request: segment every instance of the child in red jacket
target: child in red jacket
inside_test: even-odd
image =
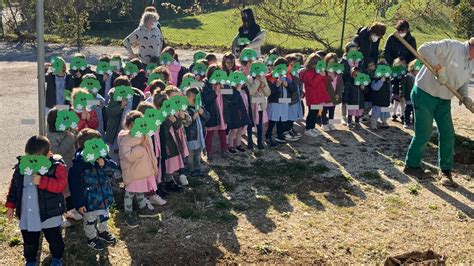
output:
[[[330,100],[330,97],[326,89],[326,75],[325,70],[318,74],[315,68],[318,61],[322,60],[317,53],[312,53],[307,59],[304,66],[306,68],[300,72],[300,78],[304,86],[304,92],[306,100],[307,105],[309,110],[306,120],[306,126],[305,135],[312,137],[316,137],[320,134],[315,128],[317,116],[320,115],[322,105]]]
[[[79,121],[77,129],[78,132],[85,128],[98,129],[99,125],[99,122],[97,114],[95,110],[88,104],[86,105],[88,106],[83,106],[79,109],[74,103],[75,98],[77,97],[79,93],[84,93],[89,94],[88,90],[87,90],[83,88],[75,88],[73,90],[71,98],[73,103],[73,108],[79,118]]]

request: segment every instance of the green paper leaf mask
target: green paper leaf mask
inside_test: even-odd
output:
[[[85,70],[87,67],[87,63],[85,59],[80,57],[74,57],[71,59],[70,68],[73,70]]]
[[[392,73],[392,72],[391,68],[387,65],[386,65],[381,64],[377,66],[375,73],[376,77],[381,78],[381,77],[385,77],[387,78],[391,77]]]
[[[146,71],[149,75],[158,65],[155,63],[149,63],[146,68]]]
[[[396,66],[392,67],[392,77],[397,77],[405,75],[407,72],[407,70],[405,66],[399,65],[400,66]]]
[[[200,60],[205,59],[206,55],[207,55],[206,52],[204,52],[199,50],[195,52],[193,56],[193,62],[195,63]]]
[[[162,80],[165,84],[167,83],[163,75],[164,74],[158,73],[151,73],[148,77],[147,83],[150,84],[151,84],[151,82],[158,79]]]
[[[41,175],[45,175],[48,171],[49,169],[52,165],[51,161],[45,156],[43,155],[26,155],[20,157],[19,170],[20,174],[23,175],[30,175],[30,176],[37,173]]]
[[[207,70],[207,66],[205,64],[201,63],[195,63],[192,69],[192,73],[196,75],[198,75],[202,77],[205,76]]]
[[[240,71],[235,71],[231,73],[230,74],[228,80],[229,81],[227,81],[230,86],[235,86],[239,84],[242,85],[244,85],[246,81],[246,77],[244,73]]]
[[[189,77],[185,78],[181,83],[180,88],[181,91],[185,91],[186,89],[190,88],[192,83],[197,81],[195,79],[191,77]]]
[[[287,73],[288,72],[287,67],[285,64],[282,64],[275,66],[272,72],[272,77],[274,78],[285,77]]]
[[[259,62],[255,62],[251,64],[250,71],[250,75],[253,77],[260,76],[264,76],[267,72],[268,70],[265,64]]]
[[[250,48],[247,48],[243,49],[240,55],[240,61],[246,61],[255,60],[257,59],[257,55],[256,51]]]
[[[349,62],[358,62],[362,61],[364,57],[362,53],[362,52],[353,50],[348,53],[346,57]]]
[[[417,59],[416,60],[414,67],[414,70],[418,71],[421,70],[422,66],[423,68],[423,62],[422,64],[421,60]]]
[[[202,105],[202,98],[201,93],[198,93],[195,98],[195,108],[197,109],[201,107]]]
[[[99,80],[90,78],[83,79],[80,85],[81,88],[85,88],[91,92],[95,94],[97,94],[99,90],[101,87]]]
[[[107,157],[107,156],[109,152],[109,148],[106,144],[103,139],[99,138],[96,138],[85,141],[84,146],[83,153],[82,151],[84,161],[90,163],[94,164],[97,159]]]
[[[176,104],[176,102],[170,99],[164,101],[160,110],[161,110],[164,117],[165,117],[176,114],[178,112],[179,108]]]
[[[133,98],[134,93],[133,89],[129,86],[116,86],[114,92],[113,97],[114,101],[127,101]]]
[[[214,84],[215,84],[219,83],[223,85],[226,84],[227,80],[227,76],[226,72],[220,69],[218,69],[214,71],[209,80],[209,83]]]
[[[370,76],[364,73],[358,73],[354,81],[354,85],[359,86],[361,85],[368,86],[371,81]]]
[[[270,55],[269,55],[265,62],[266,65],[268,66],[272,66],[274,62],[278,57],[276,54],[272,54]]]
[[[125,64],[124,71],[125,74],[130,76],[138,73],[139,71],[138,67],[134,64],[129,62]]]
[[[159,127],[163,122],[165,118],[163,115],[161,110],[159,110],[152,108],[150,108],[145,111],[144,117],[148,119],[154,123],[156,127]]]
[[[160,60],[160,64],[163,65],[170,65],[173,61],[174,60],[172,56],[168,53],[166,52],[161,54],[159,60]]]
[[[82,111],[84,107],[88,112],[91,111],[92,107],[88,102],[94,100],[94,96],[90,93],[84,93],[80,92],[82,93],[77,93],[75,96],[73,104],[73,109],[78,111]]]
[[[178,95],[173,97],[169,100],[174,101],[175,105],[182,111],[186,111],[189,105],[189,103],[186,96],[180,96]]]
[[[325,61],[323,60],[319,60],[321,61],[318,61],[315,67],[315,69],[317,73],[321,73],[326,70],[327,66]]]
[[[71,90],[66,90],[68,89],[64,90],[64,97],[65,101],[69,101],[70,103],[72,94]]]
[[[132,127],[131,132],[130,132],[133,137],[142,137],[148,135],[146,136],[151,136],[155,134],[157,127],[156,127],[154,122],[149,119],[144,117],[140,117],[135,120]]]
[[[60,57],[52,57],[51,60],[51,70],[56,74],[63,73],[64,67],[65,65],[63,59],[62,61]]]
[[[76,129],[78,125],[79,121],[79,117],[77,115],[74,111],[66,110],[58,110],[57,115],[57,117],[55,123],[55,127],[57,131],[64,131],[69,128],[74,129]]]
[[[329,72],[333,73],[333,72],[338,74],[342,74],[344,71],[344,65],[342,64],[336,63],[332,63],[328,65],[327,70]]]
[[[293,64],[291,70],[291,72],[290,72],[292,76],[298,76],[301,70],[301,64],[298,62],[297,62]]]
[[[250,44],[251,42],[248,38],[242,37],[244,38],[238,38],[238,40],[237,41],[239,46],[242,46]]]
[[[96,73],[101,75],[108,74],[112,74],[114,68],[111,66],[109,62],[103,61],[99,61],[96,69]]]

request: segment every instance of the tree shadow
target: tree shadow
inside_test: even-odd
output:
[[[198,29],[202,27],[203,23],[198,19],[194,17],[183,17],[176,19],[163,21],[161,24],[164,27],[166,27],[174,29]]]

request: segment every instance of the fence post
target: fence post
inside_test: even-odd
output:
[[[39,129],[39,135],[44,136],[46,132],[45,121],[45,77],[44,66],[45,58],[44,35],[44,0],[36,0],[36,23],[37,45],[37,69],[38,91],[38,112],[39,116],[38,119]]]
[[[348,0],[345,0],[344,3],[343,21],[342,28],[341,37],[340,50],[343,51],[344,34],[345,30],[346,18],[347,8],[347,4]]]

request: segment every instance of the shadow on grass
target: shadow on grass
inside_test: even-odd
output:
[[[203,25],[202,22],[198,19],[194,17],[182,17],[184,18],[180,18],[171,20],[162,21],[162,26],[165,27],[176,29],[198,29]]]

